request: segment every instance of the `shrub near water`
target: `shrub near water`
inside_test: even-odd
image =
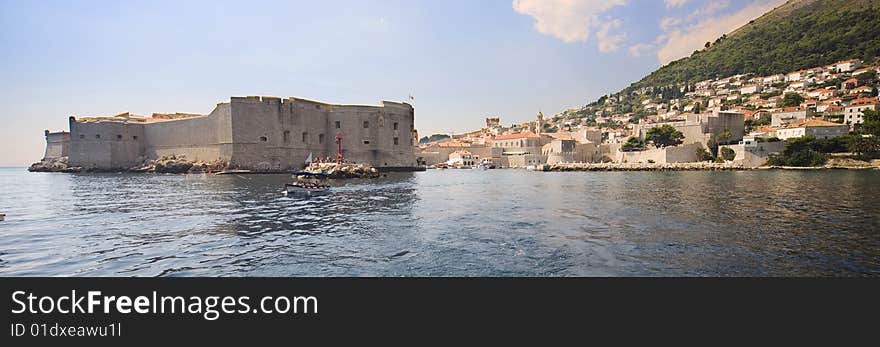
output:
[[[825,153],[821,152],[827,145],[827,140],[821,139],[817,139],[812,136],[806,136],[804,137],[791,139],[786,142],[782,153],[778,154],[771,154],[768,160],[768,165],[779,166],[789,166],[808,167],[823,166],[827,161],[828,157]]]

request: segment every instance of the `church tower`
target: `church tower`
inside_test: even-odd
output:
[[[537,119],[535,129],[535,133],[540,135],[542,133],[544,125],[544,118],[543,113],[539,111],[537,115]]]

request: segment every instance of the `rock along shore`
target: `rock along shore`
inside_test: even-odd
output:
[[[567,171],[695,171],[699,170],[712,171],[745,170],[753,169],[740,164],[726,163],[698,162],[694,163],[666,163],[662,164],[654,163],[565,163],[540,165],[535,169],[538,171],[554,171],[558,172]]]
[[[218,172],[229,168],[227,163],[223,162],[211,162],[191,161],[182,156],[166,156],[158,159],[146,161],[140,165],[128,168],[104,169],[97,170],[84,168],[76,166],[69,166],[68,161],[68,157],[63,157],[43,160],[33,164],[28,169],[28,171],[35,172],[63,172],[67,173],[88,172],[123,172],[146,173],[173,173],[177,174],[194,173],[203,173]]]
[[[379,171],[375,168],[366,165],[346,163],[312,163],[303,171],[315,174],[326,174],[328,178],[333,179],[364,178],[375,178],[380,176]]]

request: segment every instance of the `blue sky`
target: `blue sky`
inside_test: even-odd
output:
[[[780,4],[782,0],[630,0],[362,1],[0,1],[0,102],[3,125],[0,129],[0,166],[23,166],[40,159],[43,149],[42,130],[66,130],[68,115],[108,115],[128,111],[146,116],[154,112],[209,113],[217,102],[244,95],[295,96],[337,103],[376,104],[382,99],[404,101],[410,93],[415,97],[416,125],[422,135],[440,132],[460,132],[480,128],[486,115],[500,115],[505,125],[532,119],[539,110],[549,115],[583,104],[624,87],[671,60],[685,56],[703,44]]]

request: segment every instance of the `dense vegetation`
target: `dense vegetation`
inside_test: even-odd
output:
[[[855,154],[858,159],[870,159],[880,157],[880,112],[865,110],[863,118],[864,123],[854,134],[828,139],[820,139],[809,136],[787,140],[783,152],[769,156],[768,164],[779,166],[820,166],[825,164],[830,153],[841,153],[850,152]]]
[[[682,132],[670,125],[667,124],[649,129],[645,136],[646,141],[653,144],[658,148],[662,148],[670,146],[675,146],[680,144],[683,142],[684,136]]]
[[[712,43],[707,43],[708,48],[695,52],[689,57],[672,62],[632,85],[631,89],[677,85],[686,85],[698,81],[747,73],[754,73],[758,75],[769,75],[788,72],[811,67],[827,65],[844,59],[859,58],[867,62],[873,62],[880,54],[880,0],[797,0],[785,4],[728,35],[723,36]]]

